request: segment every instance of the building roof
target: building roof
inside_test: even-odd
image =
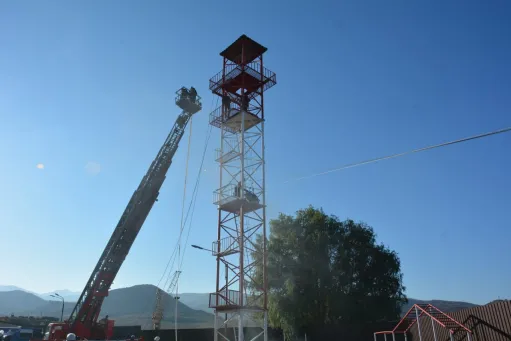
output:
[[[461,323],[457,321],[450,316],[441,311],[437,308],[430,304],[414,304],[393,330],[393,332],[402,333],[406,333],[413,325],[417,323],[417,320],[424,316],[424,317],[428,316],[437,324],[444,328],[455,331],[461,329],[462,329],[471,333],[470,329]]]

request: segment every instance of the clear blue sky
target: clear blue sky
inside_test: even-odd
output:
[[[504,1],[259,1],[243,7],[240,1],[92,1],[3,1],[0,5],[0,202],[0,234],[3,256],[0,284],[10,284],[41,292],[64,288],[80,292],[124,208],[171,127],[179,111],[174,102],[174,91],[183,85],[196,87],[204,99],[204,110],[194,119],[191,170],[193,183],[200,160],[213,98],[208,91],[208,80],[223,66],[218,53],[243,33],[267,46],[266,65],[278,74],[278,84],[266,96],[267,193],[270,218],[312,204],[340,217],[365,221],[376,229],[379,240],[399,253],[409,297],[463,300],[479,303],[511,295],[510,246],[511,133],[287,184],[285,180],[349,163],[510,126],[511,86],[511,3]],[[113,287],[157,282],[177,239],[187,143],[184,139],[159,198],[116,280]],[[215,237],[217,216],[212,193],[218,185],[214,151],[220,140],[216,130],[209,147],[189,243],[210,246]],[[209,254],[188,248],[183,270],[181,292],[206,292],[214,290],[215,262]],[[85,168],[90,161],[101,168]],[[46,165],[44,170],[36,169],[38,162]]]

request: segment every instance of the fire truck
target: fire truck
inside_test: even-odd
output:
[[[184,132],[187,125],[192,116],[202,109],[201,99],[193,88],[188,89],[183,86],[176,94],[175,102],[182,110],[172,129],[139,185],[133,194],[126,207],[106,246],[68,319],[62,322],[50,323],[45,338],[50,341],[64,341],[69,333],[75,334],[78,339],[97,340],[110,340],[113,334],[114,321],[106,317],[98,320],[103,302],[108,295],[110,287],[126,257],[151,209],[157,200],[160,190]]]

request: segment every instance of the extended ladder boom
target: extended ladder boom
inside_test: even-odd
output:
[[[157,200],[160,190],[186,127],[192,115],[201,110],[202,106],[199,97],[195,93],[190,96],[190,92],[185,87],[177,92],[176,102],[183,110],[177,119],[171,131],[149,169],[131,198],[120,219],[112,235],[71,314],[68,322],[71,327],[71,331],[82,337],[94,337],[93,329],[96,324],[104,298],[108,295],[109,289],[152,207]]]

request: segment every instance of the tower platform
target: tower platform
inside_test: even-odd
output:
[[[214,256],[223,257],[234,254],[239,253],[239,240],[231,236],[228,236],[212,243],[212,255]]]
[[[256,312],[264,310],[259,305],[255,304],[251,305],[251,301],[255,302],[256,300],[262,296],[251,296],[245,295],[242,306],[241,303],[239,291],[235,290],[228,290],[226,295],[225,290],[219,293],[210,293],[209,300],[209,307],[215,309],[220,312],[237,311],[241,309]]]
[[[224,164],[239,157],[241,155],[238,150],[232,149],[224,153],[223,154],[221,149],[216,149],[215,152],[216,152],[216,156],[215,161]]]
[[[228,184],[214,192],[214,204],[218,206],[218,208],[224,211],[231,213],[239,213],[242,206],[244,213],[248,213],[259,209],[263,207],[258,197],[254,192],[254,191],[246,188],[242,191],[238,190],[236,185]]]
[[[222,95],[222,88],[231,93],[236,93],[239,89],[244,88],[247,95],[251,98],[257,96],[256,92],[262,87],[262,92],[267,90],[276,85],[276,74],[270,70],[262,66],[258,62],[253,62],[247,65],[227,65],[225,71],[221,71],[211,78],[209,82],[209,87],[212,92],[220,96]]]
[[[232,103],[232,107],[229,112],[225,115],[222,114],[222,107],[219,107],[213,111],[210,115],[210,124],[220,129],[223,125],[225,129],[232,133],[238,133],[242,131],[243,116],[241,111],[239,107],[236,103]],[[254,114],[249,111],[245,111],[244,120],[244,132],[250,129],[263,121],[263,119]]]
[[[276,75],[271,71],[263,67],[261,57],[268,49],[245,35],[243,35],[221,52],[220,56],[224,57],[224,69],[210,79],[210,90],[218,95],[222,96],[222,88],[228,92],[234,93],[242,87],[247,95],[254,97],[257,94],[251,94],[260,89],[262,93],[276,84]]]

